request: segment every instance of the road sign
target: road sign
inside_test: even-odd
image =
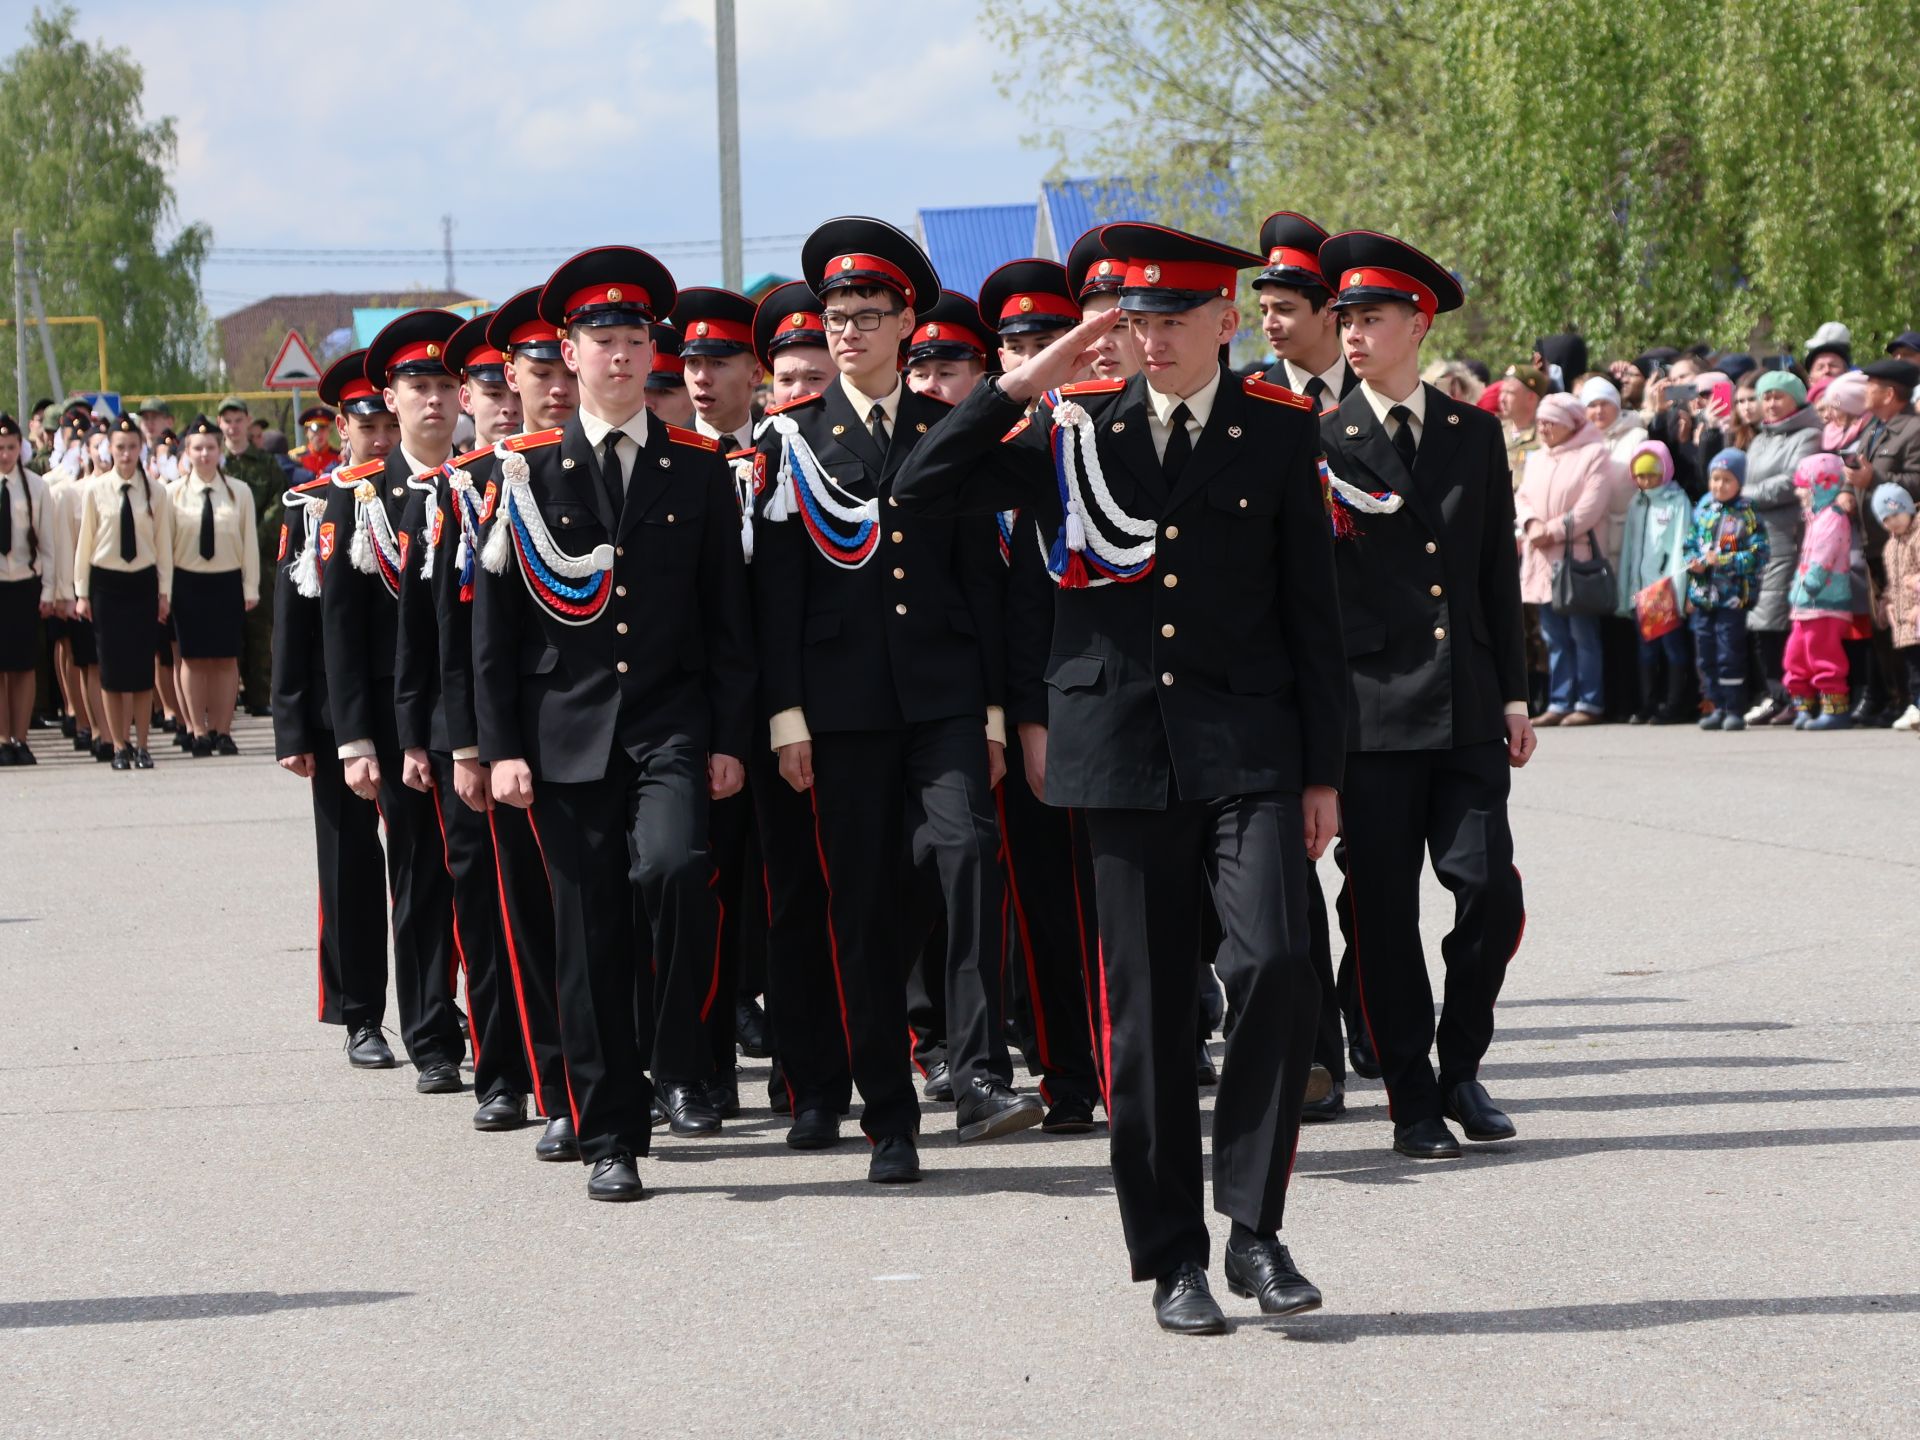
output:
[[[275,359],[269,368],[264,384],[266,388],[294,390],[316,386],[321,377],[321,371],[311,351],[296,330],[290,329]]]
[[[122,413],[122,396],[117,392],[97,392],[78,392],[75,397],[83,401],[98,414],[98,407],[103,404],[114,418],[118,418]]]

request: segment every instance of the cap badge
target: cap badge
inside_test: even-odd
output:
[[[1030,313],[1034,308],[1034,301],[1032,297],[1023,295],[1019,298],[1018,307],[1022,313]]]
[[[439,344],[429,343],[426,348],[426,354],[428,359],[438,359],[442,353]]]
[[[1154,264],[1150,264],[1144,268],[1144,279],[1148,285],[1158,285],[1161,275],[1161,270],[1159,266]]]
[[[1102,276],[1106,276],[1112,273],[1113,266],[1111,260],[1101,260],[1096,268],[1097,273]]]
[[[796,329],[805,328],[806,322],[806,314],[802,312],[795,312],[789,316],[789,326]]]
[[[708,322],[702,321],[695,326],[695,334],[699,337],[706,337],[709,333],[709,327]]]
[[[618,286],[610,287],[607,291],[607,300],[610,302],[619,302],[623,297],[623,292]]]
[[[854,267],[854,262],[851,256],[841,258],[839,265],[841,271],[851,271]]]

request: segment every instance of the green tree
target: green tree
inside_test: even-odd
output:
[[[105,324],[110,374],[115,389],[167,391],[204,388],[209,323],[200,299],[200,277],[211,236],[205,225],[176,226],[176,205],[169,174],[177,150],[173,121],[142,119],[142,68],[125,52],[78,40],[73,9],[61,6],[32,13],[24,46],[0,65],[0,247],[9,246],[13,227],[24,228],[47,314],[98,315]],[[71,389],[91,389],[96,382],[96,344],[91,334],[67,327],[53,331],[63,379]],[[7,406],[15,390],[11,333],[0,351]],[[29,337],[31,389],[44,385],[36,337]]]

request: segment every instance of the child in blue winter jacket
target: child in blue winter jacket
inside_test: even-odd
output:
[[[1691,703],[1691,659],[1688,628],[1684,622],[1687,605],[1686,549],[1692,512],[1692,502],[1674,479],[1675,466],[1667,445],[1656,440],[1637,445],[1629,457],[1628,469],[1636,489],[1625,516],[1619,575],[1619,613],[1632,620],[1637,616],[1636,597],[1660,580],[1670,580],[1682,622],[1678,627],[1654,639],[1639,639],[1640,703],[1629,723],[1674,724],[1698,715]]]
[[[1746,467],[1745,452],[1728,448],[1715,455],[1709,466],[1709,492],[1695,508],[1687,549],[1688,590],[1697,661],[1703,692],[1714,708],[1698,722],[1702,730],[1744,730],[1743,708],[1747,651],[1746,618],[1757,596],[1769,549],[1766,531],[1753,505],[1742,498]]]

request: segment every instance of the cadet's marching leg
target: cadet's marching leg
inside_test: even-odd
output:
[[[488,814],[495,856],[510,976],[536,1111],[549,1122],[562,1121],[564,1133],[547,1134],[536,1145],[536,1157],[545,1160],[577,1159],[560,1034],[554,958],[554,906],[545,865],[528,813],[498,804]]]
[[[379,811],[386,833],[386,857],[392,901],[395,982],[403,1041],[410,1059],[422,1073],[437,1065],[454,1067],[451,1083],[435,1081],[434,1093],[462,1089],[457,1070],[466,1047],[454,1001],[453,891],[433,797],[408,788],[401,779],[401,753],[383,747],[378,757],[381,769]]]
[[[368,1027],[378,1031],[384,1021],[387,993],[387,938],[386,887],[377,811],[346,788],[342,763],[330,745],[315,746],[312,785],[321,913],[319,1020],[345,1026],[350,1035]]]

